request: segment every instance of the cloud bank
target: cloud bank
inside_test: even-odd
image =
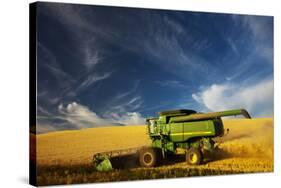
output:
[[[270,80],[266,79],[259,82],[255,84],[243,86],[236,84],[224,83],[226,84],[214,84],[202,90],[201,92],[192,94],[192,98],[200,104],[204,106],[208,110],[214,111],[231,109],[238,108],[244,108],[248,110],[252,115],[260,117],[273,116],[273,81],[271,78]]]
[[[72,102],[66,105],[60,104],[58,107],[59,115],[60,113],[60,118],[66,121],[70,124],[75,126],[77,128],[87,128],[100,126],[109,125],[135,125],[144,124],[144,119],[139,112],[127,112],[123,114],[111,113],[106,114],[106,116],[104,117],[98,115],[93,111],[91,111],[88,107],[83,105],[76,102]]]

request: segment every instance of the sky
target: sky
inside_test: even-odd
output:
[[[37,133],[60,130],[77,129],[114,125],[135,125],[144,124],[147,117],[157,116],[157,112],[172,109],[191,109],[201,112],[219,111],[240,108],[245,108],[254,117],[273,117],[273,17],[248,15],[204,13],[197,12],[115,7],[39,2],[37,12]]]

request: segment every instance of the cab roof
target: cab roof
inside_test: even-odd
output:
[[[183,115],[187,115],[197,113],[195,110],[187,109],[176,109],[174,110],[170,110],[162,111],[158,113],[160,116],[168,116]]]

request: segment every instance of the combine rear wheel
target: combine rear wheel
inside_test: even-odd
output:
[[[199,165],[202,161],[202,154],[200,150],[195,148],[191,148],[187,151],[186,156],[186,160],[188,164],[193,165]]]
[[[139,161],[141,166],[144,167],[153,167],[157,165],[161,162],[162,154],[161,155],[161,150],[156,148],[149,147],[147,148],[142,148],[139,153]]]

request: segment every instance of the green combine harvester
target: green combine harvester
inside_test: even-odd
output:
[[[191,165],[198,165],[202,163],[204,155],[203,153],[214,152],[216,143],[213,138],[224,136],[225,132],[221,117],[242,115],[246,118],[251,118],[248,112],[244,109],[240,109],[217,112],[203,113],[198,113],[193,110],[182,109],[178,110],[172,110],[159,112],[159,117],[150,118],[146,119],[147,125],[147,131],[152,143],[150,147],[131,148],[122,150],[111,151],[107,152],[95,153],[93,157],[93,163],[98,171],[108,171],[112,169],[112,166],[110,162],[110,158],[118,156],[121,156],[138,153],[139,157],[139,162],[142,167],[153,167],[161,164],[164,158],[171,155],[185,154],[187,163]]]

